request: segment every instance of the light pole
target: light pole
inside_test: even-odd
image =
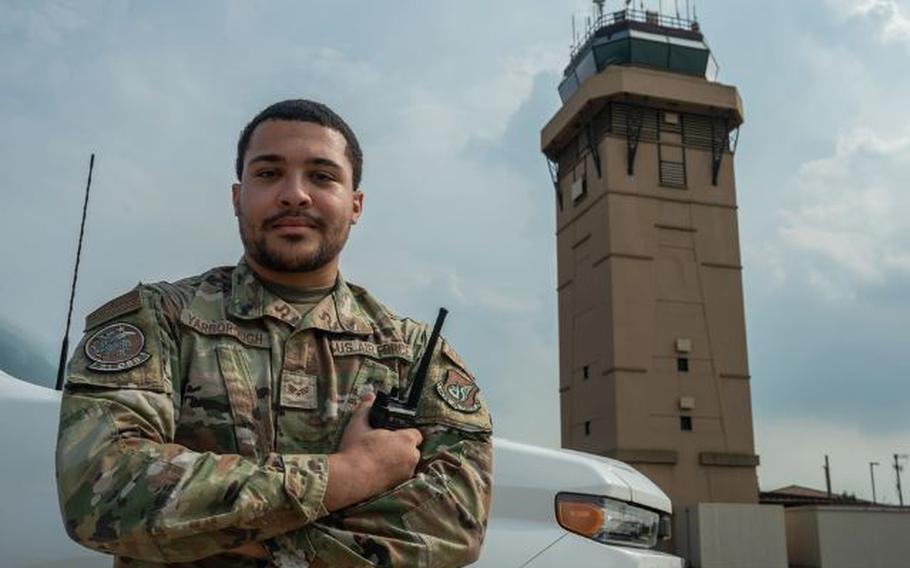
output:
[[[899,460],[908,458],[907,454],[899,454],[895,453],[893,456],[894,460],[893,466],[895,471],[896,477],[896,484],[900,507],[904,507],[901,483],[901,477],[900,475],[903,468]]]
[[[874,466],[880,465],[879,462],[869,462],[870,470],[870,474],[872,490],[872,500],[873,504],[876,504],[876,492],[875,485],[874,470]]]

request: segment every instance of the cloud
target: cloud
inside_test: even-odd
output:
[[[63,2],[32,4],[22,3],[0,6],[0,34],[16,34],[22,36],[28,43],[55,46],[59,44],[65,36],[85,26],[88,21],[84,11],[80,10],[80,3],[82,8],[97,8],[99,3],[94,1],[94,6],[84,6],[88,3],[71,2]]]
[[[910,199],[902,183],[910,174],[910,135],[884,136],[867,129],[853,128],[839,134],[833,154],[805,162],[799,169],[795,185],[797,202],[780,211],[776,245],[787,258],[787,271],[808,282],[831,299],[855,297],[862,292],[910,279],[910,227],[906,223],[906,216],[910,210]],[[780,281],[781,262],[773,259],[775,252],[763,251],[753,258],[772,266]]]
[[[910,42],[910,17],[906,16],[910,8],[905,0],[828,0],[840,13],[849,17],[863,17],[872,18],[880,28],[880,39],[885,42]]]

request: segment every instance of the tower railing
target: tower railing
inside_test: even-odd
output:
[[[604,27],[631,22],[659,28],[699,33],[701,29],[697,20],[664,14],[658,11],[628,8],[622,10],[600,13],[593,18],[571,49],[570,54],[570,60],[573,60],[588,43],[594,35]]]

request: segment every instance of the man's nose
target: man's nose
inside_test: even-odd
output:
[[[310,205],[312,201],[310,190],[311,190],[305,178],[301,176],[286,176],[279,196],[280,201],[283,206],[290,207],[302,207]]]

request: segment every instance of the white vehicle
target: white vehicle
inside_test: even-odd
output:
[[[526,567],[683,568],[683,559],[652,550],[659,538],[668,532],[671,503],[667,496],[647,478],[626,464],[577,452],[547,449],[495,438],[494,503],[481,559],[474,566],[491,567]],[[54,477],[54,453],[60,398],[60,392],[23,381],[0,371],[0,554],[0,566],[8,568],[98,568],[111,566],[111,558],[81,547],[68,539],[61,522]]]

